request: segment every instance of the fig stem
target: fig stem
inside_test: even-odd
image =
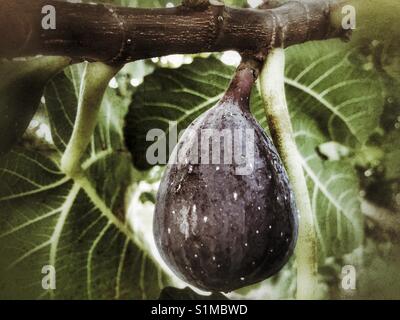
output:
[[[231,82],[230,83],[227,92],[221,102],[228,100],[234,101],[238,103],[243,109],[249,110],[249,99],[254,84],[258,77],[260,70],[262,66],[262,61],[257,59],[253,56],[249,56],[246,54],[241,54],[242,58],[242,61],[238,67]]]
[[[317,251],[317,244],[313,213],[306,181],[302,165],[302,158],[297,148],[294,136],[285,94],[285,81],[284,77],[285,61],[285,55],[283,47],[270,50],[267,56],[266,62],[261,72],[260,79],[260,87],[270,131],[275,144],[279,152],[288,174],[295,196],[297,207],[299,211],[299,233],[296,251],[297,279],[297,291],[296,295],[297,299],[316,299],[318,296],[318,285],[317,272],[318,268]]]
[[[97,123],[99,111],[104,94],[109,82],[115,75],[119,71],[120,67],[110,66],[100,62],[87,63],[84,71],[82,83],[81,84],[76,117],[72,135],[61,160],[61,170],[70,177],[76,177],[81,175],[81,160],[89,144]]]

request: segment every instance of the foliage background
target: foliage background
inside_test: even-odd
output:
[[[117,299],[139,299],[158,298],[162,289],[168,286],[185,287],[164,265],[154,247],[151,228],[156,191],[163,171],[163,167],[150,167],[145,160],[145,152],[150,143],[145,138],[148,129],[159,128],[168,131],[169,122],[177,121],[179,130],[183,130],[200,114],[217,103],[223,94],[238,62],[236,53],[230,52],[222,54],[177,55],[130,63],[111,81],[104,97],[98,125],[84,159],[85,181],[79,183],[67,177],[60,168],[60,159],[72,132],[84,64],[68,67],[54,77],[57,71],[65,68],[65,58],[40,57],[19,61],[0,61],[0,109],[5,115],[0,123],[12,133],[14,123],[31,121],[28,131],[10,153],[0,156],[0,298]],[[365,36],[362,28],[349,43],[333,40],[303,44],[287,49],[286,92],[297,144],[301,153],[317,227],[321,298],[400,298],[399,259],[400,163],[400,96],[398,90],[400,78],[400,58],[398,49],[384,32],[386,21],[371,35]],[[295,292],[295,260],[293,259],[278,275],[259,284],[229,294],[229,298],[268,299],[277,298],[292,299]],[[341,269],[345,264],[355,265],[357,272],[357,289],[352,291],[341,290]],[[52,264],[57,269],[57,290],[42,290],[42,266]],[[254,87],[251,101],[252,111],[262,126],[268,131],[258,88]],[[116,4],[147,7],[178,4],[164,1],[119,0]],[[236,0],[233,5],[242,5],[242,1]],[[39,109],[30,121],[38,103]],[[380,14],[388,16],[384,9]]]

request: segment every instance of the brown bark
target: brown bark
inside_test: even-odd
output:
[[[207,5],[192,7],[188,4],[174,8],[146,9],[119,7],[101,4],[89,4],[62,2],[55,0],[0,0],[0,29],[2,33],[0,40],[0,57],[12,57],[38,55],[61,55],[81,59],[110,62],[124,62],[169,54],[184,53],[215,52],[229,50],[260,52],[265,53],[270,47],[287,46],[311,40],[324,39],[341,35],[342,30],[333,30],[330,25],[329,14],[342,0],[314,0],[290,1],[277,8],[264,10],[231,8],[213,1]],[[57,26],[55,30],[44,30],[41,25],[43,16],[42,9],[44,5],[53,5],[56,10],[56,22]]]

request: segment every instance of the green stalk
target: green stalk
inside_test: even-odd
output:
[[[70,139],[61,161],[61,168],[64,173],[71,177],[79,175],[81,171],[81,163],[82,157],[88,146],[98,121],[98,116],[104,94],[109,82],[120,69],[98,62],[94,63],[87,63],[83,76],[80,92],[76,117],[73,132]]]
[[[285,93],[284,68],[285,70],[285,54],[283,48],[277,48],[270,51],[260,76],[260,80],[261,94],[263,99],[268,122],[272,137],[288,173],[295,196],[300,219],[299,226],[299,235],[296,250],[297,280],[297,299],[314,299],[318,297],[317,262],[317,243],[312,209],[305,177],[302,165],[302,160],[295,142],[291,121],[287,105]]]

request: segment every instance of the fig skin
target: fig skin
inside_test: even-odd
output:
[[[238,175],[236,170],[241,164],[235,158],[231,164],[201,164],[191,163],[190,148],[201,139],[186,130],[173,152],[161,182],[157,198],[154,222],[154,235],[157,247],[168,266],[184,281],[203,290],[227,292],[262,281],[279,271],[286,263],[294,251],[298,230],[298,216],[287,174],[276,150],[272,142],[259,125],[249,111],[249,97],[255,78],[252,68],[243,68],[238,70],[228,90],[220,102],[193,122],[190,128],[201,136],[202,129],[254,129],[254,170],[249,175]]]

